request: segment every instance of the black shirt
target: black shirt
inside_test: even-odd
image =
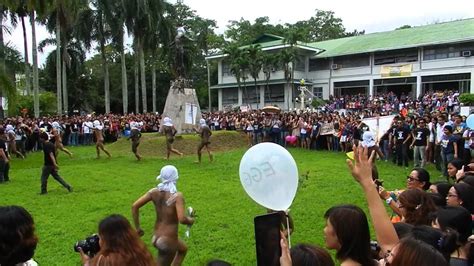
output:
[[[415,141],[414,145],[417,146],[426,146],[428,135],[429,137],[430,133],[429,129],[425,128],[417,128],[413,130],[414,138],[415,136]]]
[[[406,140],[408,139],[410,132],[410,130],[405,127],[401,127],[403,128],[396,128],[395,133],[396,142],[397,144],[401,144]]]
[[[47,166],[54,166],[54,164],[52,160],[51,161],[50,153],[53,153],[53,155],[56,159],[55,148],[54,144],[48,141],[49,142],[44,142],[43,146],[44,158],[44,165]]]

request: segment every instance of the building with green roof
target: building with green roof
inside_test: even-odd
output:
[[[318,98],[327,99],[331,96],[340,97],[345,95],[364,94],[373,96],[382,94],[390,91],[400,95],[416,97],[431,91],[449,90],[459,92],[474,92],[474,18],[408,28],[311,43],[295,43],[298,56],[291,66],[294,70],[293,80],[288,82],[282,68],[276,67],[269,73],[260,73],[256,89],[251,77],[239,90],[235,77],[231,74],[226,53],[207,57],[209,61],[218,63],[218,83],[210,88],[218,92],[219,110],[239,106],[249,106],[253,108],[260,108],[267,105],[274,105],[286,110],[304,107],[311,99]],[[282,37],[266,34],[256,39],[251,45],[257,43],[264,52],[277,53],[289,47]],[[300,86],[300,79],[306,80],[304,86]]]

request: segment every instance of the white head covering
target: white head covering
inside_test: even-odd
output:
[[[10,124],[9,123],[6,127],[6,131],[7,133],[11,131],[14,131],[14,127]]]
[[[164,124],[164,126],[173,126],[171,118],[167,117],[166,116],[163,120]]]
[[[93,126],[96,127],[100,126],[100,122],[98,120],[94,120],[93,122]]]
[[[169,192],[172,194],[177,193],[176,182],[179,176],[178,175],[178,171],[176,167],[172,165],[166,165],[161,169],[159,177],[158,175],[156,180],[161,179],[161,182],[157,187],[159,191],[165,191]]]
[[[362,139],[363,139],[362,144],[365,147],[371,147],[375,146],[375,134],[373,132],[369,131],[364,131]]]
[[[131,130],[132,129],[137,129],[138,127],[137,123],[133,121],[130,123]]]
[[[205,119],[202,119],[202,117],[199,121],[200,126],[205,126],[206,124],[206,123]]]

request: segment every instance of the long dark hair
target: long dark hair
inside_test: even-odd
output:
[[[375,262],[371,254],[370,239],[370,235],[367,217],[366,216],[362,209],[354,205],[338,205],[340,206],[335,206],[326,211],[325,218],[328,219],[334,228],[337,237],[341,247],[336,254],[337,259],[341,261],[348,259],[351,259],[363,265],[375,265]]]
[[[449,265],[441,253],[430,245],[420,240],[414,239],[410,237],[402,239],[398,246],[398,248],[390,265],[393,266],[404,266],[408,265],[427,266],[447,266]]]
[[[103,244],[99,253],[94,258],[98,261],[102,255],[101,261],[104,260],[109,265],[138,265],[142,266],[155,265],[155,263],[152,256],[142,240],[140,239],[138,234],[133,230],[128,220],[121,215],[114,214],[107,217],[100,222],[98,231]]]
[[[30,260],[33,256],[37,245],[38,239],[35,233],[34,221],[32,217],[23,207],[17,206],[5,206],[0,208],[0,265],[5,266],[15,265]]]
[[[400,194],[399,199],[400,204],[404,207],[406,211],[405,216],[405,222],[410,224],[417,225],[430,225],[432,221],[430,214],[436,211],[436,206],[433,201],[426,192],[418,189],[408,189]]]

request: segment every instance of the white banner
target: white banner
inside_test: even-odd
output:
[[[196,118],[198,110],[197,109],[197,105],[189,103],[186,103],[185,114],[185,124],[190,124],[194,125],[196,122]]]
[[[377,138],[377,141],[389,130],[392,124],[393,118],[394,120],[395,115],[391,115],[389,116],[385,116],[369,118],[363,119],[362,122],[369,126],[369,130],[374,133],[374,134]]]

